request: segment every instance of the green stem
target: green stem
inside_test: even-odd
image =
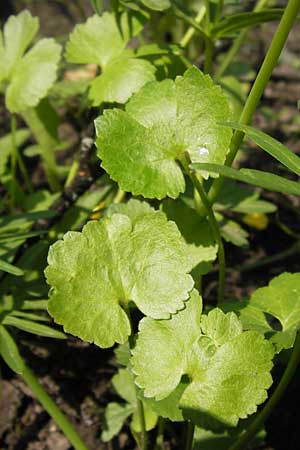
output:
[[[196,30],[195,29],[193,26],[190,26],[182,38],[179,45],[184,48],[185,47],[186,47],[194,35]],[[195,18],[195,23],[200,24],[205,15],[206,8],[203,4]]]
[[[214,214],[213,210],[208,200],[207,195],[204,188],[199,180],[195,171],[190,169],[190,160],[187,154],[180,161],[184,169],[188,175],[194,187],[198,193],[201,199],[204,208],[208,217],[209,222],[211,227],[214,238],[218,246],[218,257],[219,269],[218,292],[218,304],[222,304],[224,297],[225,275],[226,270],[225,253],[221,235],[219,226]]]
[[[287,387],[295,373],[300,361],[300,333],[298,332],[293,351],[287,366],[283,375],[278,385],[270,398],[267,402],[263,409],[259,412],[251,424],[245,432],[240,437],[228,450],[240,450],[244,449],[262,427],[264,423],[275,407],[284,393]]]
[[[158,422],[158,429],[156,441],[156,445],[155,450],[163,450],[164,435],[164,431],[165,421],[163,417],[159,417]]]
[[[273,70],[276,65],[289,33],[297,17],[300,7],[300,0],[289,0],[279,25],[276,31],[271,44],[248,97],[239,121],[242,124],[249,124],[251,121],[254,113],[266,86],[271,76]],[[225,164],[230,166],[234,160],[245,134],[237,130],[233,135],[230,148]],[[224,177],[220,177],[214,181],[209,192],[208,197],[211,204],[215,201],[219,194],[224,182]]]
[[[219,20],[222,13],[223,8],[224,4],[224,0],[218,0],[218,5],[217,3],[216,11],[214,19],[214,23],[217,23]]]
[[[51,190],[55,192],[60,190],[60,184],[57,177],[57,169],[56,164],[55,153],[54,148],[56,147],[57,143],[56,139],[51,134],[47,128],[46,124],[43,121],[40,116],[37,108],[33,109],[34,108],[26,110],[22,113],[22,117],[32,132],[36,140],[39,145],[41,150],[41,154],[45,170]]]
[[[193,446],[193,442],[195,427],[191,422],[188,422],[187,424],[186,437],[185,446],[185,450],[192,450]]]
[[[213,56],[214,48],[214,44],[212,40],[206,39],[205,42],[205,54],[204,69],[204,73],[211,74],[212,70]]]
[[[126,195],[126,192],[122,190],[119,188],[113,201],[114,204],[118,204],[122,202],[124,199]]]
[[[135,386],[137,405],[137,409],[139,420],[141,431],[141,450],[147,450],[148,448],[148,441],[146,427],[145,416],[143,404],[138,395],[138,390],[136,384]],[[131,325],[131,334],[128,339],[130,351],[134,348],[135,344],[134,337],[132,329],[132,323],[130,310],[128,305],[125,309],[130,323]]]
[[[217,84],[229,66],[242,45],[245,41],[247,37],[248,31],[249,33],[249,28],[245,28],[238,36],[233,42],[229,50],[226,54],[223,60],[215,74],[214,80]],[[269,0],[260,0],[258,2],[252,12],[257,12],[263,9]]]
[[[79,162],[77,158],[75,158],[71,166],[69,173],[65,182],[65,183],[64,187],[67,188],[70,186],[76,175],[78,171],[79,167]]]
[[[16,186],[17,182],[16,175],[17,157],[18,151],[16,140],[16,119],[14,114],[12,114],[11,117],[11,146],[12,150],[11,157],[11,174],[10,195],[10,203],[11,209],[13,209],[15,202],[16,190]]]
[[[71,443],[75,450],[88,450],[88,449],[67,418],[57,406],[39,383],[37,379],[30,369],[24,364],[24,370],[22,374],[23,379],[40,402],[48,413],[53,419]]]

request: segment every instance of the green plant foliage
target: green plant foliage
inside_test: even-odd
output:
[[[273,191],[289,194],[300,195],[300,184],[289,180],[280,176],[270,173],[258,170],[244,168],[237,170],[230,167],[217,164],[205,163],[196,163],[191,165],[192,167],[201,171],[206,170],[211,174],[217,174],[246,183]]]
[[[102,69],[102,73],[92,81],[89,96],[95,107],[103,102],[112,102],[125,103],[132,94],[136,92],[146,83],[155,79],[154,73],[156,68],[148,61],[142,59],[134,58],[133,52],[124,49],[130,38],[140,32],[146,20],[146,16],[140,12],[132,12],[121,14],[119,24],[113,14],[106,12],[101,16],[95,15],[91,17],[83,24],[77,25],[71,34],[66,47],[66,56],[68,61],[76,63],[95,63]]]
[[[167,9],[171,6],[171,4],[170,0],[141,0],[141,1],[144,5],[150,9],[158,11],[161,11]]]
[[[27,48],[31,43],[38,29],[38,19],[32,17],[28,11],[24,11],[16,16],[11,16],[5,24],[3,33],[4,37],[4,41],[0,47],[0,55],[5,63],[5,69],[1,74],[1,78],[9,83],[6,92],[6,105],[10,112],[21,112],[28,108],[35,107],[46,94],[54,83],[56,78],[56,73],[62,47],[51,38],[46,38],[41,40],[24,55]]]
[[[260,147],[280,162],[285,166],[291,171],[300,176],[300,157],[291,152],[287,147],[282,144],[277,140],[265,133],[252,127],[231,122],[225,125],[227,125],[236,130],[244,132],[248,138],[249,138],[253,141]]]
[[[9,159],[11,154],[12,148],[12,134],[8,134],[0,138],[0,180],[1,180],[6,171]],[[25,143],[27,139],[28,139],[30,135],[30,131],[26,128],[22,128],[17,130],[15,134],[15,140],[18,147]]]
[[[47,281],[52,287],[50,292],[49,311],[56,321],[64,326],[65,330],[89,342],[93,342],[102,347],[111,347],[115,342],[124,343],[131,331],[128,318],[123,308],[127,308],[130,301],[134,302],[143,313],[158,318],[166,318],[183,306],[193,285],[192,277],[186,274],[191,270],[191,263],[188,256],[186,245],[181,237],[175,224],[167,221],[163,213],[155,212],[151,215],[139,216],[134,220],[122,214],[115,214],[110,218],[88,223],[84,228],[82,233],[70,232],[66,234],[63,241],[58,241],[51,247],[48,258],[49,265],[46,271]],[[145,235],[147,240],[145,245]]]
[[[167,80],[160,82],[149,83],[136,94],[132,98],[126,107],[126,111],[116,110],[107,110],[96,120],[97,144],[102,165],[112,178],[117,181],[122,189],[144,197],[161,199],[167,196],[175,199],[185,188],[185,181],[178,163],[185,152],[189,152],[192,162],[212,162],[222,164],[225,160],[230,141],[231,133],[225,132],[226,128],[217,124],[221,118],[229,117],[229,109],[226,98],[218,86],[214,86],[210,77],[205,75],[194,67],[185,72],[184,77],[177,77],[175,81]]]
[[[23,361],[20,355],[17,347],[12,337],[3,325],[0,324],[0,354],[8,366],[15,372],[19,374],[23,374],[24,365]]]
[[[116,402],[112,402],[107,405],[105,412],[105,420],[104,429],[101,435],[101,439],[103,442],[107,442],[111,440],[114,436],[118,434],[122,427],[126,419],[132,414],[135,409],[135,407],[129,404],[122,405]]]
[[[198,294],[194,291],[184,310],[180,311],[168,320],[155,320],[145,317],[140,323],[137,344],[133,352],[132,363],[137,385],[144,389],[145,397],[154,397],[158,400],[165,398],[177,387],[183,375],[188,375],[189,383],[179,402],[185,418],[191,420],[198,425],[214,429],[225,426],[236,426],[239,418],[244,418],[256,411],[258,405],[266,399],[266,391],[273,382],[270,373],[274,352],[272,344],[265,340],[262,334],[255,331],[242,331],[242,324],[234,313],[224,314],[220,309],[214,309],[206,316],[201,314],[201,301]],[[160,359],[155,358],[155,354],[160,354]]]

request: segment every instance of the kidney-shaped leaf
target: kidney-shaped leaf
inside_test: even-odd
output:
[[[125,190],[137,195],[141,194],[146,197],[159,199],[169,196],[175,199],[185,188],[185,181],[178,162],[184,153],[189,152],[192,162],[207,162],[223,164],[227,153],[231,137],[231,131],[216,123],[229,116],[229,109],[226,97],[218,86],[214,85],[210,77],[193,67],[185,72],[184,76],[176,78],[175,82],[171,80],[149,83],[133,96],[126,107],[126,111],[116,110],[107,110],[96,120],[97,144],[102,165],[112,178]]]
[[[130,333],[129,320],[123,308],[132,300],[143,313],[155,318],[166,318],[184,306],[184,301],[188,299],[193,283],[191,276],[187,274],[192,268],[187,254],[186,246],[174,222],[168,222],[163,213],[155,212],[151,215],[141,216],[132,221],[127,215],[115,214],[110,218],[88,223],[84,228],[82,233],[70,232],[66,234],[63,241],[59,241],[51,247],[48,258],[49,265],[46,271],[47,281],[53,287],[50,292],[49,311],[56,321],[64,326],[65,330],[89,342],[93,342],[102,347],[111,347],[115,342],[124,343]]]
[[[149,318],[142,318],[137,344],[133,352],[132,363],[137,385],[144,389],[145,397],[154,397],[159,400],[169,396],[178,385],[183,374],[189,375],[189,383],[179,402],[184,417],[201,426],[216,428],[222,426],[235,426],[240,418],[244,418],[256,411],[258,405],[266,399],[266,390],[270,387],[272,380],[270,373],[274,351],[273,345],[264,339],[263,335],[255,331],[242,331],[242,324],[234,313],[224,314],[220,309],[215,309],[201,319],[201,303],[198,295],[194,291],[184,310],[180,311],[168,320],[153,320]]]

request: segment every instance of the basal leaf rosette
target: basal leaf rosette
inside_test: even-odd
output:
[[[91,221],[84,227],[82,232],[70,232],[65,235],[63,240],[57,242],[50,248],[46,273],[47,281],[52,287],[50,291],[49,311],[57,323],[62,324],[66,331],[77,336],[86,341],[94,343],[104,348],[112,346],[115,342],[124,343],[131,332],[128,318],[125,311],[132,300],[144,314],[154,318],[168,318],[171,314],[184,307],[184,303],[188,298],[193,285],[192,278],[189,274],[191,267],[186,245],[175,224],[167,220],[164,214],[159,211],[151,214],[139,215],[131,219],[123,214],[115,214],[99,221]]]
[[[231,137],[231,131],[217,124],[230,115],[228,101],[219,86],[214,85],[210,77],[204,74],[195,67],[192,67],[174,81],[167,79],[161,82],[154,82],[148,83],[136,94],[132,96],[124,111],[116,109],[107,110],[95,122],[97,137],[98,154],[102,161],[102,166],[114,180],[118,182],[122,189],[144,197],[161,199],[167,196],[177,198],[179,194],[185,190],[185,181],[179,162],[185,152],[188,152],[193,162],[206,162],[223,164],[228,150]]]
[[[274,348],[258,331],[242,331],[242,324],[234,313],[225,314],[216,308],[207,315],[201,315],[201,300],[197,292],[193,290],[190,300],[185,304],[185,308],[175,314],[168,320],[154,320],[146,317],[140,322],[138,340],[131,361],[136,378],[136,383],[144,392],[145,397],[155,397],[156,401],[166,398],[176,389],[184,375],[188,376],[189,382],[179,401],[179,406],[185,418],[191,420],[197,425],[213,429],[235,426],[240,418],[245,418],[256,411],[258,405],[262,403],[267,397],[266,391],[272,383],[271,371]]]

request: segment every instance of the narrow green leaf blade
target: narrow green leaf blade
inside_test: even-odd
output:
[[[41,40],[19,61],[14,70],[13,77],[6,93],[6,104],[10,112],[21,112],[28,108],[35,107],[43,97],[45,97],[48,91],[54,83],[56,79],[56,73],[61,51],[61,46],[52,39],[45,38]]]
[[[172,3],[168,0],[141,0],[141,1],[144,5],[150,9],[157,11],[162,11],[167,9],[170,8],[171,4]]]
[[[8,315],[4,319],[2,323],[6,325],[13,326],[27,332],[41,336],[59,339],[67,339],[65,334],[46,325],[37,323],[32,321]]]
[[[212,32],[214,36],[219,38],[224,37],[230,35],[235,32],[248,27],[253,26],[270,21],[276,20],[280,20],[284,11],[283,9],[275,8],[271,9],[266,9],[262,11],[238,13],[231,16],[225,18],[212,28]]]
[[[24,368],[24,364],[17,347],[15,342],[12,337],[3,325],[0,324],[0,353],[2,357],[8,366],[15,372],[22,375]]]
[[[24,274],[23,270],[14,265],[11,264],[7,262],[2,259],[0,259],[0,271],[3,271],[11,274],[16,276],[20,276],[24,275]]]
[[[232,122],[228,122],[223,124],[237,130],[241,131],[261,148],[276,159],[293,172],[298,175],[300,175],[300,157],[293,153],[288,148],[278,141],[272,137],[265,133],[250,126],[244,125],[237,123]]]
[[[296,195],[300,195],[300,183],[294,182],[274,174],[252,169],[243,169],[237,170],[227,166],[222,166],[217,164],[195,163],[191,165],[194,169],[205,170],[210,173],[216,173],[223,176],[273,191],[283,193]]]

